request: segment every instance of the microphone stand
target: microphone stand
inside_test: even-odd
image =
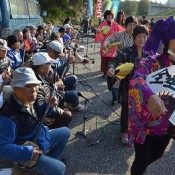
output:
[[[86,113],[87,109],[87,105],[88,99],[85,99],[84,103],[85,107],[85,110],[83,118],[83,127],[82,131],[78,131],[77,134],[78,135],[82,136],[84,138],[88,138],[86,136],[86,132],[89,130],[86,130],[86,123],[87,117]]]
[[[82,57],[92,60],[92,58],[88,55],[89,45],[89,30],[90,24],[89,26],[90,20],[88,19],[87,33],[87,39],[86,48],[86,52],[84,56]]]
[[[75,75],[75,61],[73,61],[72,65],[73,63],[73,75]],[[76,48],[74,46],[73,50],[74,54],[74,58],[76,59]]]
[[[84,96],[81,92],[78,92],[78,96],[82,97],[84,100],[85,109],[83,119],[83,127],[82,131],[79,131],[75,134],[82,136],[85,140],[86,138],[86,143],[88,146],[92,146],[97,144],[103,141],[103,139],[94,140],[93,138],[87,137],[87,134],[88,130],[86,128],[87,112],[87,104],[88,102],[91,103],[89,99]],[[96,122],[96,130],[97,128],[97,120]]]

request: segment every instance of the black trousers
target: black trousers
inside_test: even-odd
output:
[[[120,123],[121,127],[121,133],[126,132],[128,129],[128,103],[127,102],[122,104],[121,113]]]
[[[120,122],[121,126],[121,133],[126,132],[128,129],[128,93],[129,89],[128,91],[129,87],[128,89],[129,84],[129,80],[127,78],[122,80],[121,80],[118,93],[118,100],[121,105],[122,105],[121,114]]]
[[[143,174],[146,170],[147,166],[151,164],[153,162],[160,158],[163,154],[170,140],[170,136],[169,135],[165,135],[160,137],[158,136],[147,136],[144,144],[139,144],[135,143],[134,145],[135,151],[135,158],[131,168],[131,175],[143,175]]]

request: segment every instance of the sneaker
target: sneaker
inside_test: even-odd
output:
[[[122,133],[121,134],[121,142],[124,144],[128,144],[129,140],[128,142],[128,133],[126,132]]]
[[[71,108],[72,110],[81,111],[85,111],[86,110],[85,105],[79,104],[80,105],[75,106],[77,107]]]

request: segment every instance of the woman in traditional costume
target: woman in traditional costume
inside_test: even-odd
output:
[[[160,20],[156,23],[154,28],[150,36],[147,41],[145,46],[145,50],[153,53],[150,56],[142,58],[139,65],[135,71],[130,81],[129,86],[129,96],[128,103],[129,107],[128,120],[128,126],[129,142],[130,144],[134,143],[135,153],[135,158],[131,168],[131,175],[141,175],[145,172],[147,167],[153,162],[160,158],[163,154],[170,140],[171,136],[169,130],[170,123],[169,119],[175,108],[175,100],[173,96],[167,92],[165,93],[160,92],[159,95],[154,93],[146,81],[146,78],[150,73],[156,71],[154,70],[165,68],[175,64],[175,21],[172,16],[164,20]],[[155,84],[163,83],[163,76],[167,76],[166,81],[170,80],[174,77],[172,77],[165,72],[155,75]],[[161,41],[164,45],[164,51],[162,55],[156,57],[156,52],[158,48]]]
[[[124,30],[124,28],[118,24],[113,20],[113,16],[114,16],[111,10],[106,10],[104,14],[104,21],[100,23],[100,24],[97,30],[96,38],[96,42],[101,42],[100,54],[101,56],[101,70],[104,74],[104,78],[108,69],[108,62],[112,59],[117,55],[117,48],[116,46],[112,47],[108,50],[104,49],[103,44],[106,38],[113,34],[113,33],[118,32]]]

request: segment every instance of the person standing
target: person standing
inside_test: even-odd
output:
[[[114,16],[111,10],[106,10],[104,14],[104,19],[106,19],[102,22],[100,24],[97,30],[96,37],[95,41],[97,42],[101,42],[100,54],[101,56],[101,72],[105,73],[104,74],[103,77],[105,77],[108,69],[108,62],[114,58],[117,54],[117,50],[116,46],[111,48],[106,52],[107,51],[103,49],[103,46],[105,39],[114,33],[117,32],[124,30],[122,26],[118,25],[113,19]]]
[[[159,159],[163,154],[169,142],[171,137],[171,133],[169,131],[170,124],[169,119],[175,108],[174,104],[175,99],[170,95],[162,93],[158,94],[154,93],[146,81],[147,75],[156,70],[165,68],[175,64],[175,21],[173,17],[170,17],[165,20],[159,20],[155,25],[150,36],[147,41],[144,48],[147,51],[154,54],[143,58],[142,59],[139,65],[131,78],[129,85],[129,93],[128,106],[129,110],[128,127],[129,144],[134,143],[135,153],[135,158],[132,164],[131,169],[131,175],[143,175],[149,165]],[[163,80],[164,74],[156,74],[155,81],[163,84],[171,80],[172,76],[169,74],[165,81]],[[158,49],[160,41],[164,43],[164,53],[159,56],[155,56]]]
[[[107,74],[110,77],[114,77],[115,75],[115,69],[121,64],[129,62],[134,64],[134,69],[136,69],[139,64],[139,63],[143,57],[147,54],[143,49],[144,46],[148,35],[148,31],[146,27],[142,25],[140,26],[136,26],[133,32],[133,39],[134,43],[133,45],[129,47],[125,47],[118,53],[117,57],[109,62],[109,68]],[[131,73],[122,79],[116,81],[119,81],[119,91],[118,96],[119,102],[122,106],[121,113],[121,139],[122,143],[127,144],[128,142],[128,97],[129,83],[131,76],[132,78],[132,73]]]
[[[128,46],[132,46],[134,44],[133,37],[133,31],[134,29],[137,25],[137,18],[133,16],[130,16],[126,18],[125,23],[125,30],[120,32],[117,32],[108,37],[104,42],[103,48],[105,49],[109,49],[110,47],[115,45],[119,47],[120,45],[121,49]],[[115,78],[113,77],[107,77],[107,82],[109,90],[111,91],[112,95],[112,100],[111,105],[115,105],[115,101],[117,101],[118,89],[119,88],[113,87],[109,87],[110,86],[109,83],[111,82],[115,82]]]

